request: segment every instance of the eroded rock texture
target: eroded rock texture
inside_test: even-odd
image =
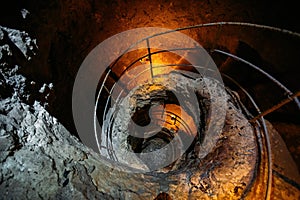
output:
[[[73,136],[52,116],[43,108],[48,105],[42,100],[47,98],[51,92],[51,85],[43,85],[39,88],[31,87],[35,82],[30,82],[23,76],[18,74],[18,66],[13,64],[15,60],[2,59],[6,57],[15,58],[10,49],[15,47],[5,43],[2,47],[1,68],[1,86],[3,93],[1,93],[0,112],[1,142],[0,161],[1,165],[0,174],[0,197],[6,199],[124,199],[153,199],[161,192],[167,193],[170,198],[212,199],[226,198],[237,199],[244,193],[250,196],[255,196],[257,191],[251,188],[257,161],[257,148],[251,126],[238,110],[231,103],[227,114],[225,126],[221,137],[215,149],[204,159],[200,160],[194,159],[187,169],[174,173],[127,173],[116,163],[110,162],[83,145],[77,138]],[[26,33],[1,27],[2,35],[14,35],[14,38],[9,40],[26,56],[26,52],[36,48],[35,42]],[[288,185],[284,180],[274,176],[274,193],[279,199],[288,197],[296,198],[299,194],[297,189]],[[40,101],[30,101],[32,95],[39,97]],[[259,191],[263,191],[264,183],[259,182]],[[277,173],[282,174],[287,168],[281,168],[282,172]],[[288,193],[282,194],[283,187]],[[281,151],[287,151],[280,145]],[[294,169],[289,165],[289,170]]]
[[[7,6],[1,6],[0,24],[9,28],[25,31],[35,38],[39,47],[37,54],[31,61],[23,62],[20,56],[18,64],[22,64],[22,74],[33,79],[38,84],[51,83],[55,85],[54,95],[51,101],[56,105],[48,107],[48,111],[60,120],[68,130],[75,131],[72,119],[71,106],[64,105],[71,105],[71,92],[77,71],[86,55],[101,42],[111,36],[130,29],[142,27],[151,27],[176,28],[203,23],[222,21],[243,21],[271,25],[296,31],[300,28],[296,26],[299,16],[294,3],[290,2],[282,6],[277,2],[246,1],[238,2],[232,0],[218,1],[191,1],[187,2],[180,0],[166,1],[162,0],[140,1],[131,0],[127,1],[116,0],[112,1],[96,0],[50,0],[43,1],[33,0],[21,2],[15,0],[10,0]],[[240,33],[240,28],[230,30],[214,28],[193,33],[202,46],[214,49],[216,41],[221,46],[225,47],[232,52],[238,51],[238,55],[247,55],[247,59],[261,66],[271,63],[275,66],[268,66],[282,76],[282,80],[289,79],[292,84],[288,86],[296,90],[300,89],[292,85],[298,85],[295,71],[292,66],[296,66],[300,64],[289,58],[298,56],[299,49],[292,50],[287,54],[281,51],[281,41],[274,36],[276,42],[272,42],[267,35],[246,29]],[[235,72],[244,84],[253,86],[252,81],[258,76],[249,76],[249,72],[244,70]],[[255,82],[256,87],[253,95],[257,95],[257,100],[261,95],[270,96],[274,94],[266,95],[269,90],[265,86],[265,82]],[[293,44],[298,42],[288,37],[288,41]],[[241,48],[237,48],[240,40],[244,42]],[[265,102],[270,102],[270,98],[264,97]],[[265,59],[257,59],[257,53]],[[234,67],[235,71],[240,67]],[[252,51],[253,49],[259,52]]]
[[[231,103],[226,116],[226,123],[219,141],[211,153],[205,159],[192,161],[189,169],[175,173],[125,173],[123,167],[100,156],[84,145],[63,126],[61,120],[67,128],[72,127],[70,118],[62,116],[71,116],[70,107],[64,108],[69,101],[71,94],[66,92],[72,89],[72,81],[83,58],[95,45],[109,36],[130,28],[152,25],[174,28],[201,22],[216,21],[221,15],[223,20],[229,19],[240,20],[246,19],[250,15],[256,16],[251,10],[241,5],[213,1],[201,4],[206,12],[201,15],[196,14],[198,9],[183,1],[138,3],[134,1],[124,2],[117,1],[101,3],[94,1],[32,1],[32,4],[16,4],[5,12],[9,13],[3,22],[6,27],[0,26],[0,190],[0,199],[154,199],[163,191],[166,199],[239,199],[241,194],[250,199],[259,199],[265,191],[266,183],[264,177],[260,179],[255,176],[258,150],[255,135],[252,127],[240,110]],[[299,178],[298,170],[279,135],[269,124],[270,135],[272,139],[274,165],[273,172],[272,199],[299,199]],[[230,46],[234,49],[238,43],[235,39]],[[209,4],[222,6],[215,9],[210,8]],[[53,113],[60,117],[60,121],[53,117]],[[268,49],[259,53],[268,54]],[[226,36],[222,41],[227,45]],[[247,3],[251,8],[255,4]],[[125,10],[127,5],[131,11]],[[228,10],[236,10],[229,13]],[[253,183],[254,179],[259,181]]]

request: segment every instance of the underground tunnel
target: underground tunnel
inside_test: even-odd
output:
[[[234,1],[165,1],[161,0],[141,1],[67,0],[18,2],[14,0],[0,8],[0,73],[0,166],[0,199],[204,199],[299,199],[300,193],[299,161],[300,151],[299,133],[300,127],[298,68],[299,64],[300,40],[297,6],[290,3],[285,5],[275,2],[247,1],[238,3]],[[89,127],[82,125],[86,120]],[[93,87],[90,100],[88,95]]]

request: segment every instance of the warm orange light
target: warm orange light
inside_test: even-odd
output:
[[[151,119],[155,121],[153,122],[158,125],[174,131],[177,132],[181,130],[193,136],[197,135],[197,129],[195,124],[193,118],[184,111],[179,105],[173,104],[167,104],[165,105],[155,106],[151,107],[150,111]]]

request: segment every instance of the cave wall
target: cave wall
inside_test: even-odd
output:
[[[47,99],[47,109],[50,113],[56,117],[76,136],[76,131],[72,118],[71,99],[73,84],[77,72],[86,55],[101,42],[111,36],[126,30],[140,27],[153,26],[168,28],[175,28],[203,23],[222,21],[240,21],[270,25],[295,31],[300,31],[297,21],[299,15],[294,2],[288,2],[283,5],[279,2],[259,1],[247,1],[239,2],[231,0],[221,1],[213,0],[202,1],[194,0],[186,2],[180,0],[166,1],[162,0],[144,1],[130,0],[126,1],[82,0],[23,1],[11,0],[7,5],[0,8],[0,25],[28,32],[37,42],[36,55],[30,60],[17,58],[16,63],[22,66],[21,73],[37,83],[31,89],[36,90],[45,83],[54,85],[53,89]],[[242,31],[238,28],[233,29],[229,27],[228,29],[224,28],[217,41],[220,47],[226,47],[228,51],[235,53],[242,56],[260,66],[264,66],[266,70],[276,77],[294,91],[299,90],[298,77],[298,70],[296,66],[300,65],[298,54],[300,50],[300,41],[294,38],[261,32],[256,33],[256,30],[246,29]],[[243,69],[235,63],[219,64],[225,72],[236,75],[238,81],[250,89],[256,100],[266,109],[285,98],[284,94],[264,80],[260,80],[256,74],[252,75]],[[272,115],[279,124],[278,128],[283,132],[283,136],[288,135],[294,135],[290,128],[281,121],[299,123],[297,108],[293,105]],[[219,31],[216,27],[210,31],[205,30],[200,34],[185,32],[200,42],[206,47],[211,47],[216,40]],[[38,95],[32,95],[31,104],[35,99],[46,101]],[[29,12],[25,17],[21,16],[23,8]],[[239,42],[241,38],[248,48],[244,48]],[[292,149],[297,149],[298,144],[291,142]],[[289,137],[289,141],[296,141],[295,136]],[[293,126],[297,131],[299,126]]]
[[[37,41],[30,60],[12,44],[13,57],[10,62],[22,66],[19,71],[30,80],[25,83],[21,81],[16,91],[8,84],[1,85],[1,98],[8,97],[17,91],[20,96],[28,94],[19,92],[22,90],[30,92],[29,98],[23,100],[33,105],[35,100],[45,102],[46,109],[74,134],[76,135],[72,122],[71,103],[71,93],[74,79],[77,71],[86,55],[100,42],[113,35],[129,29],[147,26],[158,26],[168,28],[176,28],[189,25],[214,21],[245,21],[276,26],[298,31],[296,6],[290,3],[283,6],[275,2],[248,1],[243,3],[234,1],[154,1],[92,1],[85,0],[73,1],[69,0],[65,1],[8,1],[9,6],[0,7],[0,24],[7,27],[25,31]],[[34,193],[34,188],[42,188],[41,195],[47,198],[47,194],[56,199],[64,196],[81,195],[82,199],[87,194],[94,194],[93,198],[111,198],[109,185],[103,189],[104,181],[99,178],[99,174],[107,170],[99,160],[98,156],[82,145],[48,114],[43,108],[36,104],[32,108],[19,102],[3,102],[3,105],[14,103],[7,107],[1,107],[1,114],[8,115],[8,117],[1,115],[1,126],[5,123],[5,130],[11,130],[12,135],[1,133],[1,146],[4,160],[8,161],[0,178],[2,192],[7,190],[6,184],[21,196],[24,191],[30,198],[38,198],[40,193]],[[113,189],[118,198],[137,194],[127,189],[142,183],[115,183],[115,179],[127,180],[127,175],[121,174],[112,175],[113,184],[118,185]],[[52,193],[43,193],[49,188],[41,183],[45,176],[49,177],[49,183],[56,183]],[[261,39],[252,39],[249,45],[256,49],[262,47]],[[270,47],[263,49],[263,55],[269,55],[268,60],[273,60],[274,56],[270,54]],[[282,190],[288,190],[289,185],[282,185],[276,191],[280,196]],[[19,182],[14,180],[22,180],[24,169],[32,171],[26,171],[28,179]],[[30,12],[24,19],[20,11],[24,8]],[[158,191],[149,191],[150,197],[155,197]],[[39,142],[52,148],[46,150],[40,146]],[[28,156],[35,158],[41,158],[32,161],[24,160]],[[68,149],[69,153],[60,158],[59,156],[64,153],[63,149]],[[1,37],[1,45],[10,41]],[[231,51],[235,51],[238,43],[233,43]],[[219,41],[229,45],[225,37]],[[40,165],[32,165],[33,162],[45,162]],[[292,192],[297,194],[298,190],[293,187]],[[128,188],[118,192],[126,184]],[[292,132],[298,132],[297,126]],[[91,179],[99,181],[94,184]],[[53,130],[58,126],[61,130]],[[69,141],[62,145],[61,141]],[[150,179],[149,187],[153,184]],[[285,67],[282,71],[289,71]],[[29,136],[30,142],[25,139]],[[97,191],[97,186],[102,192]],[[20,173],[15,175],[14,171]],[[139,180],[140,176],[134,179]],[[298,79],[290,78],[294,81]],[[16,116],[20,117],[12,120]],[[36,121],[40,122],[32,125]],[[44,133],[48,133],[47,138]],[[70,160],[71,156],[75,160]],[[44,172],[39,174],[39,170]]]
[[[39,1],[35,0],[27,1],[9,1],[8,6],[1,7],[0,18],[0,24],[13,28],[24,30],[37,39],[37,44],[38,48],[37,55],[29,62],[27,61],[22,63],[22,73],[40,83],[54,83],[55,89],[52,99],[53,105],[49,105],[48,110],[60,119],[68,129],[74,131],[73,122],[66,119],[71,119],[71,106],[64,105],[71,105],[71,93],[74,79],[76,75],[77,71],[86,55],[99,43],[109,37],[122,31],[134,28],[149,26],[155,26],[167,28],[175,28],[202,23],[221,21],[243,21],[271,25],[298,31],[296,24],[297,15],[294,11],[295,6],[291,2],[282,7],[280,3],[264,1],[247,1],[239,2],[231,0],[221,1],[199,1],[195,0],[186,2],[181,0],[167,1],[162,0],[144,1],[140,1],[130,0],[126,1],[82,0],[77,1],[73,0],[59,1],[60,0],[48,1]],[[29,14],[23,19],[21,12],[22,8],[28,10]],[[255,45],[261,44],[261,40],[251,41]],[[223,41],[228,43],[228,39],[224,37]],[[262,46],[254,46],[258,49]],[[269,55],[266,49],[266,55]],[[269,59],[273,59],[272,55]]]

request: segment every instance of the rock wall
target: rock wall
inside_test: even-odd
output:
[[[40,1],[34,0],[23,2],[12,0],[5,6],[1,7],[0,14],[0,24],[10,28],[26,31],[36,39],[38,48],[37,55],[29,61],[20,60],[22,67],[22,74],[33,79],[37,84],[53,83],[55,87],[53,99],[53,106],[49,106],[48,111],[59,119],[71,132],[75,132],[71,113],[71,103],[71,93],[73,84],[77,71],[86,55],[97,45],[108,37],[129,29],[148,26],[156,26],[166,28],[176,28],[203,23],[221,21],[243,21],[271,25],[296,31],[300,28],[296,26],[298,18],[295,5],[291,2],[283,6],[276,2],[271,3],[258,1],[250,1],[238,2],[230,0],[222,1],[213,0],[201,1],[192,0],[187,2],[179,0],[167,1],[162,0],[146,1],[140,1],[130,0],[126,1],[82,0],[76,1],[72,0],[62,1],[57,0],[47,1]],[[269,44],[265,44],[263,39],[257,40],[258,36],[249,36],[255,40],[249,41],[251,47],[257,50],[262,49],[265,57],[269,56],[268,60],[275,61],[278,56],[270,56]],[[204,33],[205,40],[214,39],[216,33]],[[220,41],[225,42],[227,47],[229,42],[235,39],[226,37]],[[288,62],[280,69],[287,69],[291,66]],[[288,73],[282,78],[287,78],[294,75],[294,73]],[[231,47],[237,47],[233,43]],[[275,46],[270,49],[279,48]],[[249,34],[248,30],[245,34]]]
[[[93,47],[108,37],[121,31],[143,26],[161,26],[167,28],[175,28],[200,23],[215,21],[249,21],[259,23],[264,23],[294,30],[299,30],[294,23],[297,19],[296,13],[288,9],[295,6],[280,7],[275,4],[262,3],[251,1],[244,3],[238,3],[231,1],[191,1],[187,3],[183,1],[94,1],[90,0],[70,1],[39,1],[21,2],[12,0],[7,7],[0,7],[0,49],[0,143],[0,199],[121,199],[153,199],[158,196],[160,192],[166,192],[170,198],[188,197],[195,198],[200,196],[208,198],[211,190],[206,183],[214,178],[214,169],[210,168],[209,162],[203,167],[212,170],[205,174],[205,181],[199,181],[200,174],[178,176],[155,174],[128,174],[118,170],[114,171],[114,166],[85,146],[75,137],[76,133],[73,126],[71,111],[71,91],[76,73],[83,59]],[[278,160],[277,174],[273,176],[273,189],[272,194],[279,199],[299,199],[299,186],[296,174],[297,170],[284,144],[281,140],[276,139],[274,145],[279,151],[274,154],[277,158],[289,161],[284,164]],[[236,197],[246,188],[244,184],[235,184],[227,193]],[[234,125],[236,121],[228,118],[225,130]],[[270,128],[274,139],[279,137],[275,130]],[[238,135],[237,128],[226,134]],[[239,119],[243,118],[236,109],[234,112]],[[255,196],[256,191],[252,190],[248,197]],[[253,39],[251,45],[260,45]],[[291,15],[284,14],[284,10],[289,10]],[[219,154],[219,156],[231,156],[231,154]],[[268,55],[268,50],[264,50],[264,54]],[[279,126],[287,128],[286,124]],[[286,171],[296,172],[290,174]],[[274,57],[270,56],[269,61]],[[262,183],[261,188],[265,187]]]

